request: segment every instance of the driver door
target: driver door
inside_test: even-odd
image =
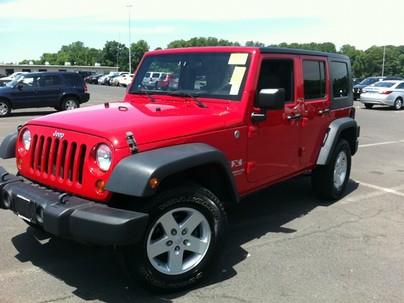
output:
[[[298,57],[289,55],[273,55],[263,56],[257,86],[256,97],[261,89],[274,88],[284,88],[286,102],[284,108],[280,110],[268,110],[266,119],[262,122],[255,123],[251,123],[249,132],[248,151],[247,177],[249,182],[258,182],[258,185],[268,183],[292,174],[299,169],[300,111],[300,102],[297,98],[297,91],[296,87],[297,79],[297,75],[296,71],[299,64]],[[253,111],[256,112],[260,109],[254,108]]]
[[[34,107],[38,99],[37,88],[37,76],[26,75],[21,80],[16,86],[12,94],[13,101],[13,108],[21,108]]]

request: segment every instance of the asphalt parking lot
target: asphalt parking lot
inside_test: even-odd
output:
[[[330,205],[319,204],[311,191],[309,177],[301,177],[273,187],[251,196],[230,212],[230,228],[224,254],[211,278],[194,290],[170,295],[153,295],[134,284],[130,284],[120,268],[121,261],[111,248],[89,247],[62,239],[48,238],[35,231],[8,211],[0,210],[0,303],[35,302],[74,302],[91,301],[114,302],[351,302],[404,302],[404,111],[394,111],[376,106],[373,110],[366,110],[356,101],[357,119],[361,126],[360,150],[353,160],[351,179],[346,197]],[[19,125],[34,117],[54,112],[53,109],[18,111],[9,117],[0,119],[0,140]],[[86,106],[107,101],[118,101],[126,91],[122,88],[90,86],[91,100]],[[15,173],[14,160],[0,160],[0,165]]]

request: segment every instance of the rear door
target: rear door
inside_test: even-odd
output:
[[[301,77],[300,82],[303,89],[299,91],[299,98],[302,102],[301,141],[299,150],[302,168],[308,167],[315,163],[318,152],[331,119],[330,116],[330,100],[329,69],[327,57],[309,56],[300,56]]]
[[[38,78],[38,86],[37,90],[38,94],[38,102],[37,107],[53,107],[58,106],[59,101],[61,92],[62,81],[59,75],[40,75]]]

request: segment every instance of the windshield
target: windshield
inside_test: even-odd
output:
[[[249,57],[248,53],[227,53],[197,53],[167,54],[147,56],[140,67],[129,93],[134,94],[146,91],[150,93],[161,94],[169,94],[173,92],[185,92],[189,95],[194,95],[199,97],[216,98],[229,100],[240,100],[248,69]]]
[[[367,78],[365,79],[361,82],[358,84],[363,85],[368,85],[372,84],[376,82],[378,82],[379,79],[377,78]]]
[[[17,75],[12,81],[6,83],[6,86],[9,87],[14,87],[19,83],[21,79],[23,79],[24,76],[20,74],[21,75]]]

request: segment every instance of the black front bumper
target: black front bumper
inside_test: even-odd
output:
[[[142,239],[148,222],[148,214],[114,208],[98,203],[74,196],[64,196],[59,193],[49,189],[32,184],[21,178],[6,172],[4,168],[0,167],[0,207],[11,210],[20,217],[25,220],[42,226],[45,231],[54,235],[79,241],[84,242],[101,245],[126,245],[136,243]]]

